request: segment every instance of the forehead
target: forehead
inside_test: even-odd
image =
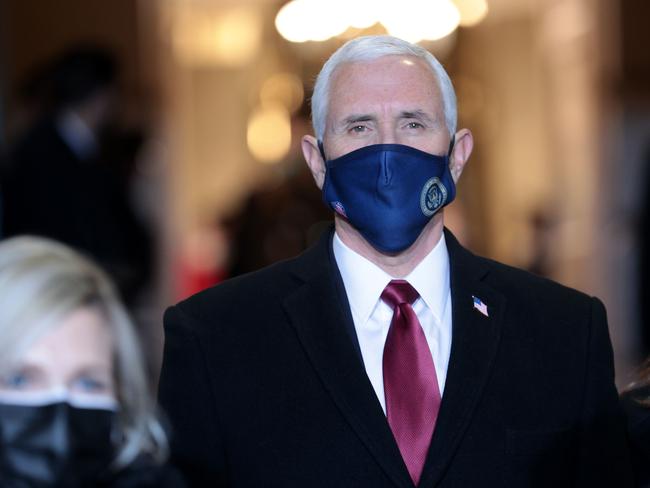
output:
[[[394,106],[400,109],[418,109],[432,112],[432,115],[442,110],[442,100],[436,76],[424,60],[413,56],[401,56],[389,55],[370,61],[350,62],[339,66],[332,76],[329,103],[330,115],[335,116],[341,111],[354,111],[371,109],[379,105]]]
[[[91,362],[100,361],[112,355],[113,341],[110,327],[102,311],[94,307],[84,307],[73,311],[63,318],[62,322],[47,332],[28,348],[25,355],[25,359],[40,363],[59,362],[71,363],[78,362]]]

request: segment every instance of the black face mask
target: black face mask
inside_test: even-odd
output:
[[[94,481],[107,471],[115,453],[111,438],[115,416],[115,411],[96,408],[78,408],[66,402],[61,402],[38,406],[32,406],[5,404],[0,403],[0,486],[7,488],[62,487],[71,488],[96,486]]]

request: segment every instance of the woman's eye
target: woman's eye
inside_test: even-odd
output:
[[[85,392],[89,393],[96,392],[101,392],[105,391],[107,387],[105,382],[102,380],[89,377],[81,377],[76,381],[76,385],[79,390]]]
[[[21,372],[17,372],[15,373],[11,373],[7,375],[2,377],[2,383],[6,388],[15,389],[23,389],[27,388],[30,384],[30,378],[28,374]]]

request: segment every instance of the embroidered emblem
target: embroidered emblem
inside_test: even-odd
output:
[[[446,188],[440,181],[438,177],[433,177],[426,182],[421,193],[420,202],[421,210],[425,216],[429,217],[436,213],[445,203],[447,200],[448,193]]]

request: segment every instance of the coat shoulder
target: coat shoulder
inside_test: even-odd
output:
[[[532,295],[541,298],[547,297],[551,299],[573,302],[582,302],[591,301],[592,297],[585,293],[552,280],[512,266],[485,258],[477,258],[484,261],[490,270],[490,273],[485,280],[507,291],[506,296],[517,296],[521,294]]]
[[[605,308],[600,300],[585,293],[552,280],[512,266],[469,253],[469,256],[463,259],[464,266],[471,266],[482,270],[482,277],[481,281],[503,296],[506,300],[510,311],[515,312],[518,316],[534,318],[531,322],[536,322],[546,327],[553,323],[562,328],[567,324],[578,321],[584,324],[589,323],[594,313],[605,317]]]
[[[299,265],[299,257],[271,265],[256,271],[235,277],[199,292],[168,309],[167,314],[180,313],[191,318],[196,322],[208,321],[213,322],[215,318],[223,318],[239,313],[246,314],[253,310],[260,310],[281,302],[286,294],[300,285],[301,281],[294,271]]]
[[[476,255],[462,246],[450,232],[446,231],[445,235],[447,240],[452,270],[452,275],[471,276],[478,279],[498,292],[506,298],[509,302],[527,304],[532,306],[536,303],[546,304],[579,305],[591,307],[595,299],[587,294],[547,278],[537,275],[525,270],[484,257]]]

